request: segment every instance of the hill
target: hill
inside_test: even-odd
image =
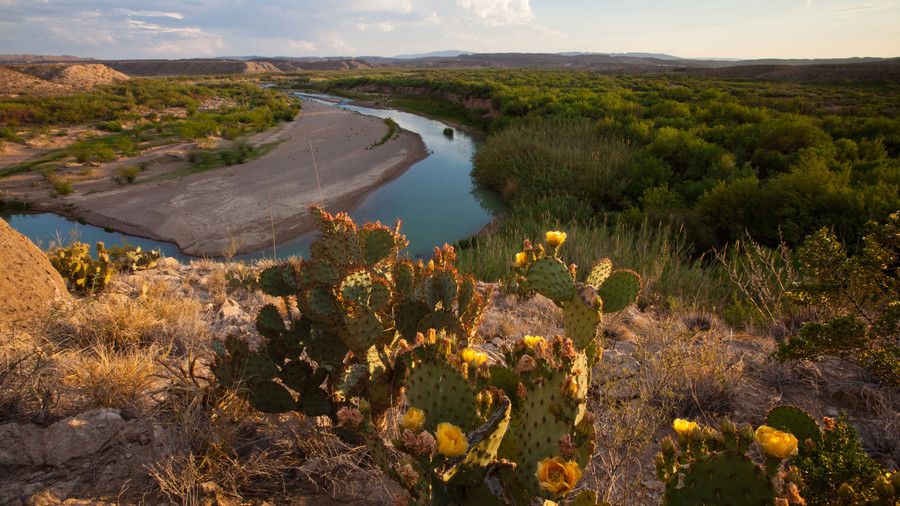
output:
[[[62,94],[90,89],[98,85],[109,84],[118,81],[129,80],[128,76],[101,64],[26,64],[17,65],[0,66],[0,95],[36,94],[45,95]]]

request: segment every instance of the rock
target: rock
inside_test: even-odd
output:
[[[0,218],[0,302],[0,322],[6,321],[14,325],[21,325],[38,319],[47,311],[54,300],[69,297],[65,282],[50,263],[46,255],[28,239],[14,229],[4,220]]]
[[[52,466],[58,466],[73,459],[96,452],[108,443],[112,437],[119,433],[126,425],[118,410],[108,409],[98,409],[83,413],[77,416],[64,419],[52,425],[46,429],[44,440],[44,454],[46,463]]]
[[[218,312],[218,316],[221,320],[228,321],[242,320],[245,315],[239,304],[230,298],[226,298],[225,302],[221,306]]]
[[[156,265],[158,269],[169,270],[178,270],[181,268],[181,264],[177,259],[169,257],[165,257],[158,260]]]
[[[11,466],[23,466],[44,464],[43,447],[44,429],[35,425],[11,423],[0,426],[0,465]]]
[[[30,496],[26,502],[26,506],[48,506],[61,504],[71,493],[78,484],[78,480],[69,480],[71,481],[58,482],[39,492]]]

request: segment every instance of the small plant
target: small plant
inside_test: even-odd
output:
[[[134,183],[137,177],[142,171],[141,167],[132,165],[124,166],[116,168],[116,180],[121,184],[127,184]]]
[[[72,194],[74,191],[73,182],[65,180],[57,176],[52,176],[46,177],[55,195],[62,196],[66,196]]]
[[[132,246],[126,242],[121,245],[108,249],[110,260],[117,271],[118,270],[133,272],[150,269],[155,267],[162,254],[157,250],[145,251],[139,246]]]
[[[805,324],[798,333],[779,345],[775,356],[782,360],[817,360],[824,356],[833,356],[855,363],[877,375],[888,384],[895,386],[900,385],[900,295],[900,277],[896,274],[900,257],[900,212],[892,214],[884,224],[870,223],[871,232],[864,239],[861,249],[849,257],[844,247],[830,231],[823,229],[809,237],[797,253],[800,264],[801,279],[787,295],[798,303],[813,308],[828,319]]]
[[[96,244],[97,258],[93,258],[90,253],[90,248],[88,244],[74,241],[70,246],[55,248],[48,252],[49,259],[54,268],[58,271],[72,291],[83,295],[100,292],[104,289],[110,280],[114,271],[109,252],[101,241]]]
[[[455,134],[455,130],[452,128],[448,127],[443,129],[443,135],[451,139],[453,138]]]
[[[372,149],[380,146],[385,144],[397,135],[400,128],[396,121],[391,118],[385,118],[383,122],[387,125],[388,129],[387,133],[378,141],[371,145],[368,149]]]

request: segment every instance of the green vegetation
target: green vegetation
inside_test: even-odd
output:
[[[312,246],[310,259],[284,262],[259,273],[261,291],[284,302],[265,306],[257,317],[257,329],[267,340],[266,346],[251,352],[244,340],[233,338],[213,345],[217,355],[213,371],[220,384],[245,396],[256,409],[270,413],[299,411],[309,416],[330,416],[339,436],[350,441],[365,441],[370,458],[391,478],[407,489],[416,504],[531,503],[535,498],[561,500],[573,492],[593,454],[596,437],[592,418],[584,413],[592,366],[599,360],[597,332],[603,314],[620,311],[637,299],[642,279],[632,271],[614,270],[609,259],[598,262],[581,284],[558,256],[567,234],[548,231],[545,244],[530,245],[515,255],[517,282],[521,293],[541,293],[560,306],[566,334],[552,339],[528,335],[506,350],[502,359],[492,359],[473,348],[480,341],[476,331],[487,302],[471,278],[457,274],[454,248],[436,249],[432,261],[415,263],[399,255],[408,242],[399,232],[377,223],[358,228],[346,215],[333,216],[316,207],[310,210],[323,235]],[[390,409],[399,407],[405,391],[408,408],[398,427],[388,427]],[[596,493],[582,490],[575,500],[578,504],[597,504]],[[490,488],[484,483],[490,475],[498,481]]]
[[[544,199],[571,199],[571,207],[586,214],[613,212],[632,222],[672,220],[683,228],[699,253],[743,238],[746,232],[766,246],[775,246],[783,240],[793,246],[823,226],[835,227],[837,234],[851,241],[860,239],[865,222],[883,218],[900,206],[900,113],[898,84],[803,84],[732,81],[673,76],[609,76],[584,72],[505,70],[375,71],[350,77],[325,76],[308,84],[323,89],[362,90],[397,93],[393,105],[420,112],[426,107],[433,114],[479,126],[492,134],[479,150],[474,176],[503,195],[514,206]],[[463,100],[470,104],[492,103],[497,114],[462,107]]]
[[[95,124],[99,130],[109,133],[84,137],[61,149],[55,150],[37,159],[0,169],[0,177],[27,171],[47,168],[52,162],[70,157],[81,163],[99,163],[136,155],[146,148],[182,141],[196,141],[215,136],[231,140],[272,127],[278,122],[292,120],[300,110],[299,100],[278,91],[259,87],[256,83],[232,79],[206,79],[195,82],[184,78],[154,79],[133,79],[126,82],[100,87],[94,91],[62,97],[0,97],[0,138],[14,142],[23,142],[29,137],[54,127]]]
[[[779,344],[777,357],[783,360],[817,360],[825,356],[835,356],[855,363],[877,375],[892,386],[900,385],[900,282],[896,268],[900,262],[900,212],[895,212],[882,224],[873,223],[858,252],[850,256],[834,234],[824,229],[811,236],[797,252],[800,278],[787,295],[801,305],[811,308],[823,321],[804,323],[798,334]]]
[[[385,144],[397,135],[398,135],[399,125],[391,118],[385,118],[384,122],[388,128],[388,130],[383,137],[368,148],[368,149],[372,149]]]
[[[719,429],[703,426],[691,421],[675,419],[673,427],[677,435],[677,443],[667,436],[661,443],[661,450],[656,459],[657,476],[666,486],[663,505],[718,504],[723,499],[742,499],[737,504],[840,504],[894,505],[900,496],[900,473],[887,471],[867,455],[862,447],[857,433],[844,417],[838,419],[826,418],[824,430],[805,411],[789,406],[778,406],[768,413],[765,424],[754,430],[749,426],[738,427],[730,421],[724,421]],[[762,464],[755,463],[747,452],[755,441],[764,457]]]
[[[51,175],[46,178],[48,182],[49,182],[54,193],[59,196],[66,196],[72,194],[74,190],[72,182],[64,180],[59,177],[54,175]]]
[[[215,150],[206,150],[194,151],[189,154],[190,167],[182,171],[166,175],[165,177],[179,177],[183,175],[201,172],[221,167],[242,164],[271,152],[281,141],[274,141],[254,147],[245,143],[238,143],[231,147]]]
[[[123,184],[127,184],[134,183],[137,177],[143,170],[140,166],[129,165],[128,166],[124,166],[116,168],[116,180]]]
[[[60,274],[71,291],[80,295],[97,294],[105,289],[116,271],[132,272],[154,268],[161,255],[159,251],[143,251],[141,247],[126,243],[107,249],[102,241],[96,243],[96,258],[92,257],[89,244],[76,241],[66,247],[58,246],[47,251],[47,255],[52,265]]]

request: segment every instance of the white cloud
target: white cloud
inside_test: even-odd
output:
[[[195,27],[167,27],[156,24],[148,23],[137,20],[129,19],[125,22],[129,25],[129,27],[150,32],[159,33],[172,33],[196,35],[202,34],[202,30]]]
[[[116,11],[121,12],[128,16],[147,17],[161,17],[182,20],[184,19],[184,15],[178,12],[168,12],[148,10],[115,9]]]
[[[505,25],[528,24],[533,20],[534,14],[529,0],[457,0],[457,4],[464,9],[474,14],[479,18],[484,20],[488,23],[494,25]]]
[[[292,39],[287,41],[287,46],[292,49],[296,50],[309,51],[314,51],[317,47],[315,43],[309,41]]]
[[[852,14],[884,9],[892,7],[895,4],[888,2],[890,3],[861,3],[833,10],[836,14]]]

